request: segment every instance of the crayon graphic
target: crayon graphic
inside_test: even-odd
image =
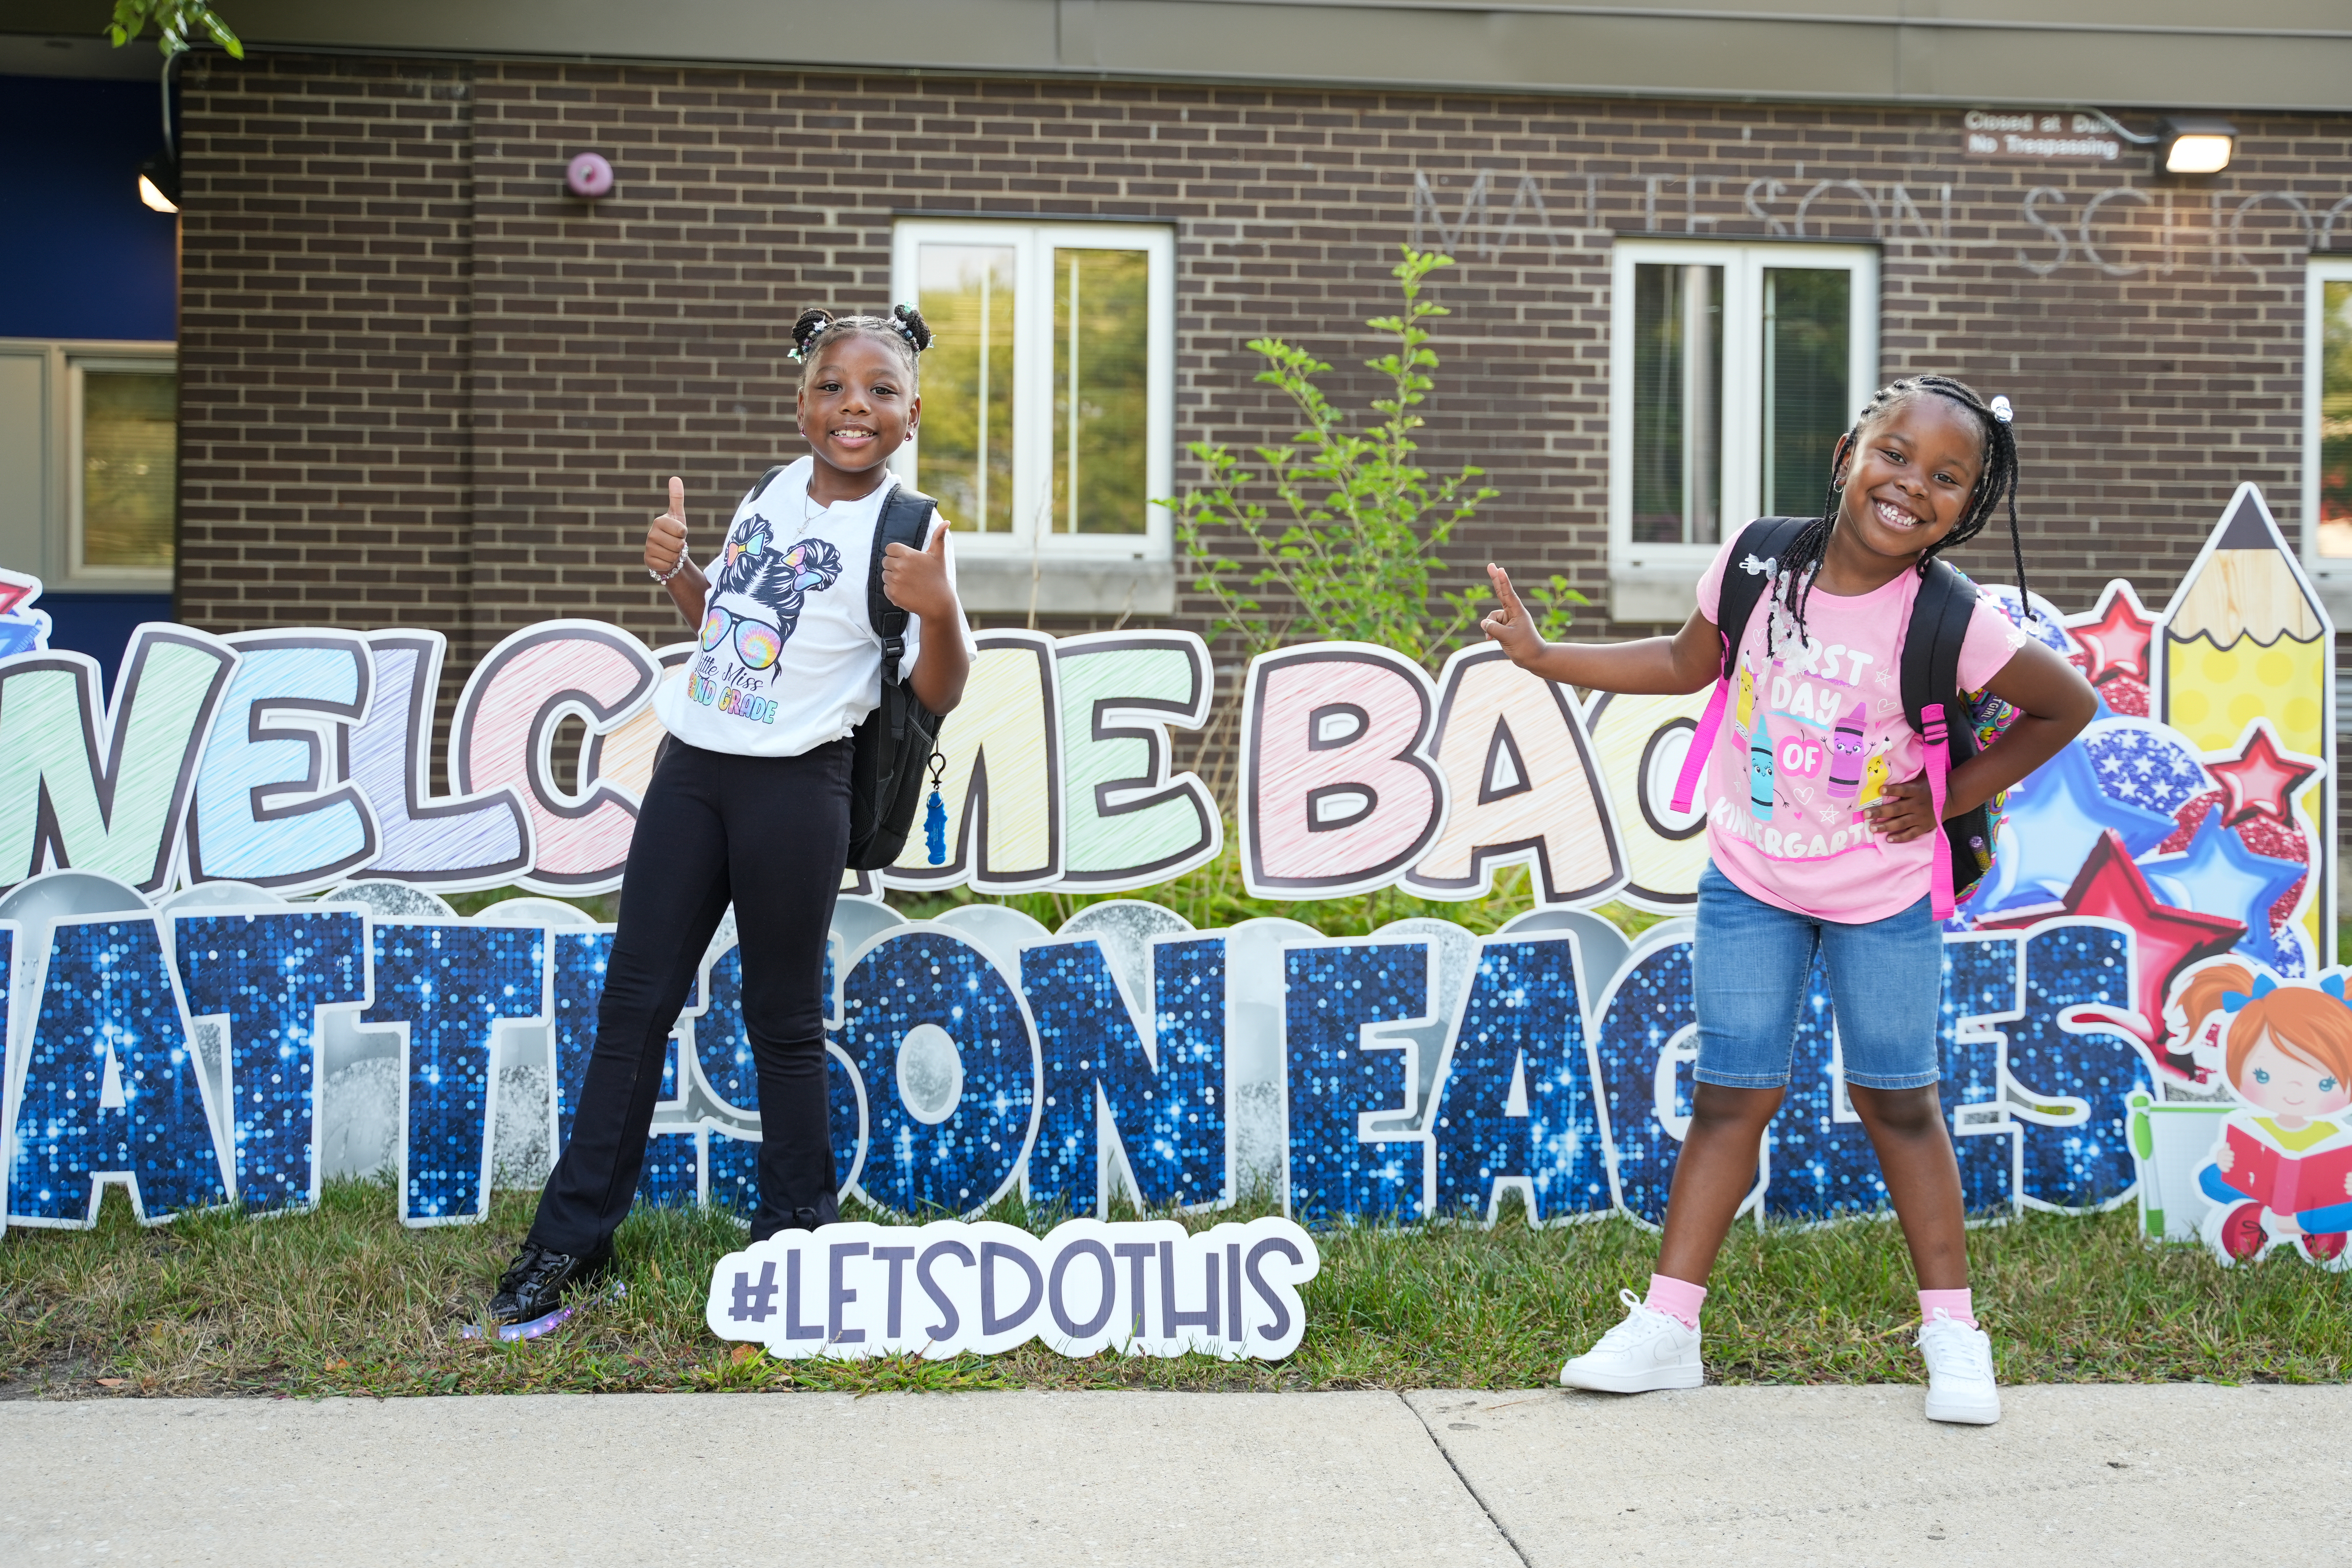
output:
[[[1740,658],[1738,669],[1738,694],[1734,721],[1735,727],[1740,733],[1748,733],[1753,723],[1755,705],[1755,680],[1743,654]]]
[[[1751,815],[1758,821],[1769,822],[1772,816],[1774,802],[1774,770],[1770,741],[1759,725],[1750,745],[1751,782]]]
[[[1827,794],[1832,800],[1851,800],[1855,797],[1862,777],[1863,735],[1867,704],[1858,696],[1834,728],[1830,743],[1832,754]]]
[[[2284,748],[2332,762],[2333,636],[2323,608],[2253,484],[2242,484],[2166,611],[2158,661],[2162,679],[2155,714],[2204,752],[2235,750],[2254,719],[2270,718]],[[2318,773],[2296,799],[2315,831],[2319,863],[2304,924],[2323,963],[2333,962],[2335,942],[2320,922],[2335,911],[2332,766]]]
[[[1888,767],[1883,752],[1868,758],[1864,770],[1864,777],[1855,805],[1857,817],[1876,801],[1884,791]]]

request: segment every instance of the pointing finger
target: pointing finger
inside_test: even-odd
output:
[[[1507,571],[1495,563],[1489,563],[1487,568],[1492,584],[1497,596],[1513,612],[1520,611],[1523,607]]]

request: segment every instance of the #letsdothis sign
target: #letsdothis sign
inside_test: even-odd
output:
[[[942,1221],[914,1227],[845,1222],[815,1232],[785,1231],[722,1258],[713,1270],[707,1324],[719,1338],[759,1342],[779,1359],[858,1358],[908,1353],[937,1360],[968,1352],[1001,1354],[1034,1339],[1062,1356],[1087,1357],[1107,1348],[1167,1358],[1195,1351],[1227,1360],[1279,1360],[1295,1351],[1306,1326],[1300,1289],[1319,1271],[1319,1255],[1311,1236],[1290,1220],[1267,1217],[1189,1233],[1176,1222],[1066,1221],[1042,1238],[1001,1223]]]
[[[2104,120],[2098,116],[2026,110],[1971,110],[1964,117],[1963,151],[1968,158],[1982,160],[2113,163],[2122,156],[2123,142]]]

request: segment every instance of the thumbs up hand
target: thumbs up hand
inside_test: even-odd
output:
[[[956,598],[947,578],[946,560],[948,525],[942,521],[936,521],[925,549],[918,551],[898,542],[887,546],[882,565],[884,592],[892,604],[914,616],[925,618],[955,613]]]
[[[669,510],[653,519],[649,524],[644,548],[644,565],[656,578],[665,580],[675,572],[685,553],[688,537],[683,479],[674,476],[668,479]]]

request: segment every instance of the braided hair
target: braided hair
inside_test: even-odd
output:
[[[794,346],[789,357],[804,365],[826,345],[850,335],[861,333],[876,336],[892,347],[904,364],[911,391],[919,384],[918,356],[931,344],[932,333],[919,310],[913,304],[900,303],[887,317],[861,315],[838,316],[819,307],[806,310],[795,320],[792,334]]]
[[[1806,639],[1805,607],[1842,506],[1847,459],[1863,431],[1899,405],[1919,395],[1938,395],[1964,406],[1977,416],[1983,429],[1983,461],[1966,510],[1956,527],[1921,554],[1916,569],[1924,578],[1931,561],[1945,549],[1968,542],[1983,530],[1997,507],[2006,500],[2020,597],[2031,615],[2016,503],[2020,464],[2005,397],[1987,403],[1969,385],[1952,377],[1932,374],[1899,379],[1880,389],[1836,446],[1832,475],[1823,514],[1807,524],[1786,549],[1779,564],[1779,595],[1801,643]],[[1767,632],[1769,648],[1776,626]]]

